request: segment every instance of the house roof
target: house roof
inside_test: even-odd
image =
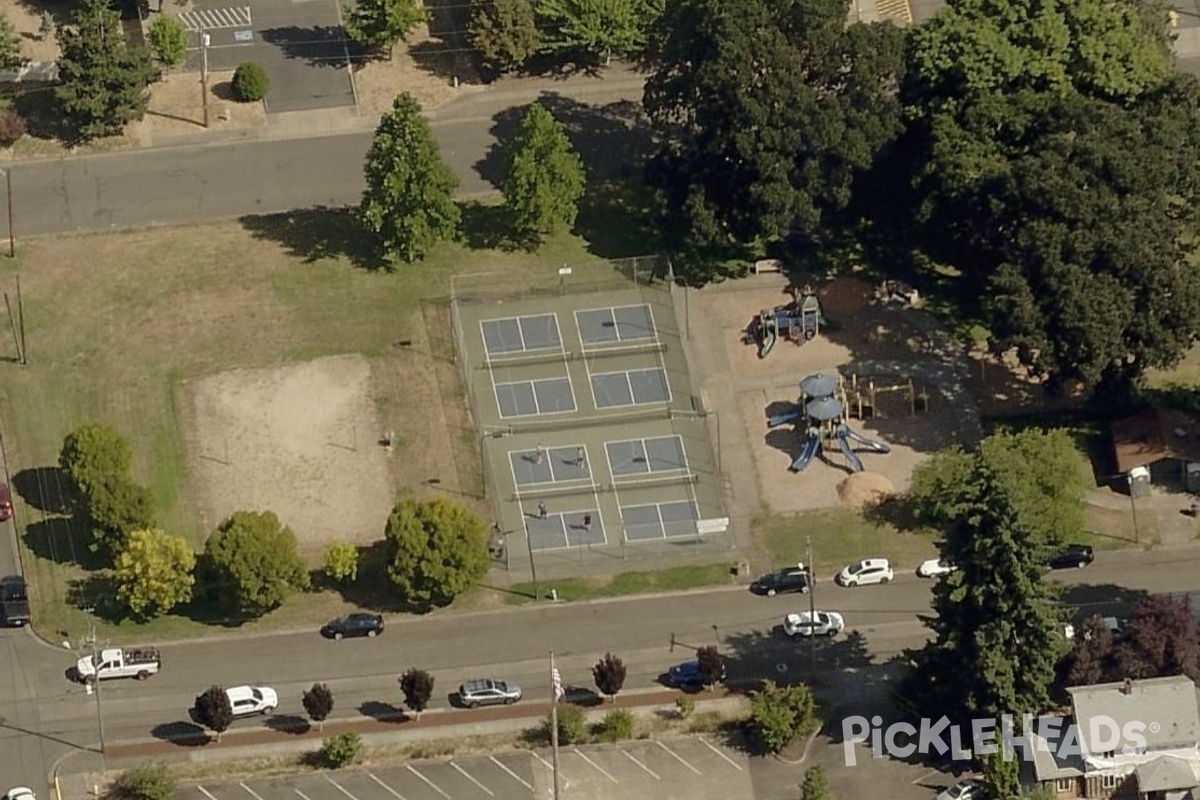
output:
[[[1051,715],[1037,718],[1035,730],[1029,732],[1032,755],[1033,770],[1036,780],[1043,781],[1079,776],[1085,774],[1085,765],[1077,747],[1062,747],[1067,730],[1072,724],[1069,718]],[[1058,737],[1053,742],[1041,736],[1036,731],[1054,730]],[[1047,725],[1049,720],[1057,720],[1057,725]]]
[[[1133,747],[1135,742],[1122,740],[1114,747],[1104,747],[1102,752],[1095,736],[1108,738],[1112,734],[1105,725],[1093,725],[1092,719],[1110,721],[1123,731],[1129,723],[1140,723],[1139,734],[1146,739],[1146,750],[1162,749],[1176,745],[1195,748],[1200,739],[1200,705],[1195,684],[1185,675],[1070,688],[1075,720],[1079,728],[1080,744],[1085,752],[1097,755],[1104,751],[1121,749],[1127,745]]]
[[[1200,418],[1178,411],[1167,409],[1149,408],[1114,423],[1110,426],[1118,472],[1127,473],[1135,467],[1146,466],[1167,458],[1196,462],[1200,462]]]
[[[1139,793],[1145,793],[1163,791],[1177,791],[1196,788],[1200,783],[1191,763],[1181,758],[1170,756],[1163,756],[1138,766],[1135,770]]]

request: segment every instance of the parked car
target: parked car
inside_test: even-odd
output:
[[[847,566],[836,577],[837,583],[842,586],[858,586],[891,582],[894,577],[894,573],[887,559],[877,558],[870,558]]]
[[[21,575],[11,575],[0,578],[0,624],[6,627],[21,627],[31,623],[31,607],[28,597],[26,583]]]
[[[801,562],[795,566],[782,569],[776,572],[760,576],[750,587],[757,593],[772,597],[780,593],[807,593],[810,589],[812,582],[811,570]]]
[[[692,660],[670,667],[667,673],[667,684],[673,687],[683,689],[698,689],[706,686],[698,661]],[[717,682],[722,682],[728,677],[723,663],[722,668]]]
[[[13,510],[11,492],[7,484],[0,483],[0,522],[9,520],[13,515]]]
[[[234,718],[258,715],[267,715],[273,713],[278,705],[278,696],[274,689],[267,687],[256,687],[245,685],[226,689],[226,693],[229,698]]]
[[[507,705],[515,703],[522,699],[522,688],[514,682],[490,679],[480,679],[466,682],[460,685],[458,693],[461,704],[468,708],[475,708],[481,706],[502,704]]]
[[[355,637],[359,636],[374,637],[384,632],[384,621],[381,615],[366,613],[354,613],[329,621],[322,629],[322,634],[337,641],[347,637]]]
[[[783,628],[785,634],[792,637],[799,636],[805,637],[816,636],[835,636],[845,629],[844,617],[839,613],[835,612],[816,611],[815,613],[805,612],[788,614],[785,618]]]
[[[36,800],[36,796],[32,789],[18,786],[11,789],[4,795],[4,800]]]
[[[916,572],[917,576],[925,578],[938,577],[948,574],[957,570],[957,566],[952,562],[947,559],[931,559],[923,562],[918,568]]]
[[[1094,561],[1094,552],[1092,546],[1080,544],[1070,544],[1063,550],[1052,556],[1048,562],[1049,569],[1056,569],[1084,568]]]
[[[937,796],[936,800],[981,800],[984,796],[984,791],[982,783],[976,779],[966,779],[950,787],[943,791]]]

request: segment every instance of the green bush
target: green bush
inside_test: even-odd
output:
[[[128,770],[119,775],[112,785],[109,796],[118,800],[173,800],[177,781],[166,765],[160,762],[149,762]]]
[[[676,699],[675,704],[678,715],[682,719],[686,719],[694,713],[696,705],[695,701],[692,697],[686,696],[681,696]]]
[[[321,751],[321,755],[329,766],[333,768],[339,768],[354,763],[360,755],[362,743],[358,733],[354,731],[347,731],[324,739]]]
[[[600,737],[602,741],[613,743],[633,738],[635,719],[630,711],[623,709],[614,709],[606,714],[601,725]]]
[[[231,86],[233,95],[236,100],[244,102],[250,102],[262,100],[265,96],[269,88],[269,80],[265,70],[261,65],[253,62],[247,62],[238,66],[232,79]]]
[[[189,43],[187,32],[177,17],[167,14],[158,14],[150,25],[147,35],[147,39],[155,59],[164,66],[170,68],[180,65],[185,59]]]
[[[578,744],[585,741],[587,733],[586,721],[583,711],[575,706],[560,706],[557,713],[558,719],[558,736],[560,745]],[[551,723],[552,716],[548,716],[544,722],[543,729],[545,737],[549,739],[552,730]]]
[[[796,739],[809,733],[819,724],[817,707],[810,689],[804,685],[779,686],[770,681],[766,681],[761,691],[751,693],[751,713],[750,726],[763,748],[769,752],[777,752]]]

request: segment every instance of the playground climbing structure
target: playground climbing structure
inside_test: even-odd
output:
[[[829,375],[818,374],[809,376],[800,382],[801,395],[797,403],[767,420],[768,430],[791,423],[804,432],[804,445],[790,467],[791,472],[800,473],[831,444],[838,448],[852,472],[861,472],[866,468],[852,443],[871,452],[882,454],[891,453],[887,444],[863,436],[847,425],[847,405],[841,379]]]

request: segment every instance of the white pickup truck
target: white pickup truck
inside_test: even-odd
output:
[[[102,650],[98,655],[85,657],[78,660],[76,668],[78,678],[85,683],[91,683],[98,679],[133,678],[144,680],[159,671],[161,666],[161,658],[158,650],[153,648],[131,649],[112,648]]]

